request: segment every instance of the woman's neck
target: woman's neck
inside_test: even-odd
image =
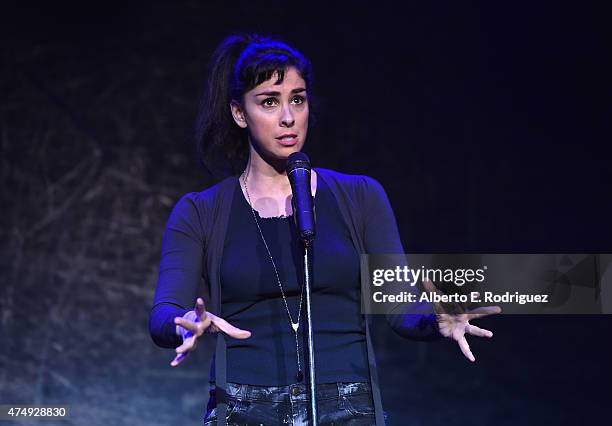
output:
[[[286,196],[291,194],[291,186],[282,163],[274,166],[265,161],[257,155],[250,155],[245,173],[243,175],[243,179],[248,174],[248,181],[249,189],[256,193],[264,194],[275,197]]]
[[[284,165],[280,165],[273,166],[258,156],[251,153],[245,172],[240,177],[240,183],[245,197],[251,206],[258,211],[261,217],[267,217],[288,216],[292,214],[291,200],[292,196],[292,191],[290,183],[285,171]],[[317,173],[313,170],[311,176],[311,191],[314,196],[316,194],[317,180]]]

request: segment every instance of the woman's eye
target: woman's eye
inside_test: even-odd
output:
[[[276,104],[276,100],[273,98],[267,98],[269,99],[265,99],[262,103],[263,106],[267,107],[271,107],[275,105]]]
[[[295,96],[293,99],[294,103],[301,104],[305,102],[305,98],[302,96]]]
[[[278,100],[275,98],[267,98],[261,102],[261,105],[265,107],[266,108],[270,108],[275,106],[278,104]],[[292,103],[298,105],[303,104],[306,100],[304,96],[297,95],[292,98]]]

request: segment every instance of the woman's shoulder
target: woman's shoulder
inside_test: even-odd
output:
[[[222,196],[226,196],[236,186],[237,180],[237,176],[230,176],[210,186],[205,188],[200,191],[196,191],[185,193],[176,203],[173,210],[182,212],[189,211],[193,214],[202,214],[206,212],[210,206],[214,205]]]
[[[327,183],[337,186],[339,189],[352,192],[357,191],[361,193],[384,192],[384,190],[380,182],[371,176],[359,174],[349,174],[330,169],[320,168],[315,168],[315,170],[320,177]]]
[[[234,189],[236,185],[238,180],[237,176],[232,175],[210,186],[209,186],[198,192],[191,192],[184,195],[198,200],[203,203],[213,202],[217,196],[227,193],[230,190]]]

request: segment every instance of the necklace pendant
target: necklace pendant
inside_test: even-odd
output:
[[[296,334],[297,332],[299,327],[299,323],[293,323],[292,321],[292,325],[291,323],[293,329]]]

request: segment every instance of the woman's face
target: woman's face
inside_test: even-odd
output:
[[[248,130],[250,140],[254,149],[263,159],[268,161],[285,160],[290,154],[301,150],[306,139],[308,126],[309,108],[307,100],[306,83],[293,66],[285,71],[283,82],[275,85],[278,77],[276,73],[269,79],[244,94],[242,105],[235,101],[231,102],[231,110],[235,121],[239,126]]]

